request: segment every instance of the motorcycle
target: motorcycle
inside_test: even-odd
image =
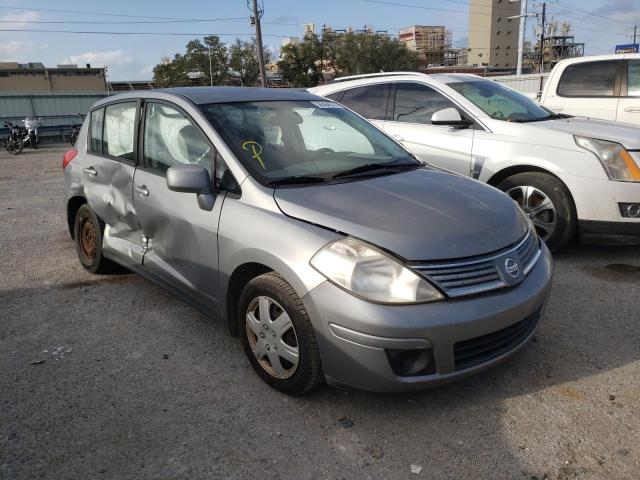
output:
[[[10,122],[6,121],[4,123],[5,127],[9,128],[9,134],[6,139],[5,146],[6,150],[10,153],[16,155],[20,153],[24,147],[22,129]]]
[[[22,122],[25,126],[24,131],[23,142],[25,146],[30,145],[33,149],[37,149],[39,144],[39,127],[42,123],[42,119],[35,117],[26,117]]]

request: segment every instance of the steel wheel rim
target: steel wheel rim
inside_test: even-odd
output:
[[[531,186],[517,186],[508,190],[507,193],[511,198],[517,202],[520,207],[531,220],[539,237],[545,241],[552,235],[555,229],[557,216],[555,206],[548,196],[538,188]]]
[[[83,254],[88,261],[93,261],[95,258],[97,247],[97,242],[94,224],[91,218],[87,217],[83,217],[81,221],[79,230],[80,242],[80,246]]]
[[[295,328],[289,316],[279,303],[267,296],[258,296],[252,300],[247,309],[246,316],[246,334],[253,354],[259,364],[268,374],[277,379],[285,379],[291,377],[297,369],[299,361],[299,344]]]

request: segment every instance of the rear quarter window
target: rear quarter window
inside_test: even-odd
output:
[[[612,61],[605,61],[578,63],[566,67],[559,82],[557,90],[557,95],[568,97],[613,97],[615,94],[615,88],[619,62],[620,61],[614,60]]]

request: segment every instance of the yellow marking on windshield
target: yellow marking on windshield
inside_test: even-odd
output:
[[[251,141],[246,141],[242,144],[242,148],[248,151],[250,148],[252,153],[252,158],[258,161],[262,168],[267,169],[261,157],[261,154],[263,150],[261,145],[258,142],[250,140]]]

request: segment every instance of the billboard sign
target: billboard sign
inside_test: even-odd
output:
[[[639,44],[635,43],[634,44],[630,44],[616,45],[615,49],[615,53],[617,54],[634,53],[638,53],[639,51]]]

